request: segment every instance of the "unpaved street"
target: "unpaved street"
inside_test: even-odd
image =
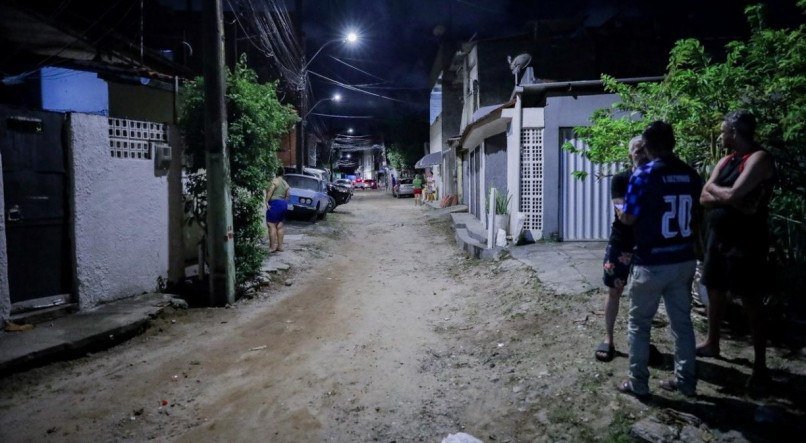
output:
[[[314,228],[297,222],[291,232],[313,233],[293,253],[308,255],[307,266],[292,269],[293,286],[274,285],[257,299],[244,301],[229,309],[202,309],[168,315],[146,334],[123,346],[73,362],[53,365],[10,378],[3,383],[2,441],[52,438],[86,441],[98,435],[113,439],[165,438],[187,440],[359,441],[396,438],[433,440],[436,436],[482,420],[494,399],[475,399],[461,419],[446,414],[454,402],[465,404],[466,386],[440,378],[439,366],[455,362],[435,362],[435,358],[448,352],[441,332],[454,323],[472,282],[447,272],[447,265],[463,261],[445,230],[430,226],[411,199],[396,200],[379,192],[365,192]]]
[[[594,362],[592,349],[600,338],[602,293],[558,296],[542,289],[534,274],[517,261],[483,262],[468,259],[456,248],[448,221],[427,216],[427,210],[414,207],[411,199],[396,200],[379,191],[365,191],[319,224],[292,223],[291,232],[305,234],[302,240],[288,243],[286,253],[300,256],[290,271],[251,300],[242,300],[230,308],[168,311],[143,335],[107,351],[0,379],[0,441],[166,440],[171,441],[439,441],[450,433],[465,431],[485,441],[576,441],[625,439],[631,423],[671,408],[696,414],[705,422],[699,429],[702,439],[733,441],[767,435],[763,424],[753,424],[760,404],[743,396],[738,388],[749,369],[743,360],[706,362],[701,368],[703,401],[691,402],[673,394],[660,394],[653,407],[616,393],[612,386],[625,375],[625,357],[608,364]],[[804,408],[797,388],[781,398],[776,426],[796,423]],[[791,387],[803,378],[803,361],[782,359],[774,349],[770,364],[791,374]],[[662,352],[672,350],[667,334],[662,330],[654,335]],[[743,343],[728,342],[725,352],[735,355],[750,352]],[[619,349],[624,349],[625,302],[618,323]],[[653,371],[653,380],[669,377],[669,368]]]

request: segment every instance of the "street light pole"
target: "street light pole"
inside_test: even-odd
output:
[[[310,111],[306,111],[307,79],[307,69],[327,45],[340,41],[352,44],[358,40],[358,35],[354,32],[350,32],[343,38],[338,38],[329,40],[322,45],[307,62],[305,62],[300,72],[299,101],[298,109],[301,120],[297,128],[296,165],[296,172],[300,174],[303,172],[304,164],[307,160],[307,148],[305,145],[305,133],[306,119]],[[302,0],[298,0],[298,7],[301,7]],[[298,25],[301,26],[301,18]],[[316,105],[310,108],[311,111]],[[303,55],[304,53],[304,43],[303,45]]]

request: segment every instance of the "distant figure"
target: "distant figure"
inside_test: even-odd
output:
[[[414,201],[415,206],[419,205],[423,202],[421,201],[423,189],[423,179],[421,175],[417,174],[412,182]]]
[[[772,156],[754,140],[756,125],[755,117],[747,111],[736,111],[725,116],[721,130],[722,143],[731,153],[720,160],[708,179],[700,197],[700,202],[711,209],[708,214],[708,229],[702,281],[708,291],[708,338],[697,347],[698,356],[717,357],[720,353],[720,324],[723,316],[727,293],[740,297],[751,326],[755,357],[752,374],[748,382],[748,388],[764,388],[770,382],[766,362],[766,340],[762,299],[763,285],[768,282],[764,277],[768,249],[769,233],[767,221],[769,200],[771,196],[775,173]]]
[[[270,252],[283,252],[284,228],[283,223],[288,204],[287,203],[290,187],[283,177],[284,173],[284,169],[279,167],[275,176],[266,192],[266,199],[267,205],[266,218],[269,235],[269,247]]]
[[[394,189],[397,183],[396,177],[393,174],[391,177],[392,187],[393,194],[395,192]]]
[[[644,399],[649,397],[648,372],[649,349],[652,321],[663,298],[675,342],[675,379],[661,382],[660,387],[666,390],[677,391],[687,396],[696,396],[695,339],[691,318],[691,286],[696,266],[695,251],[694,219],[699,209],[698,198],[702,189],[702,181],[697,173],[673,153],[675,142],[672,126],[662,121],[654,121],[643,131],[642,138],[649,162],[636,170],[630,180],[620,221],[633,227],[635,245],[628,293],[630,298],[629,323],[629,379],[618,386],[619,391]]]

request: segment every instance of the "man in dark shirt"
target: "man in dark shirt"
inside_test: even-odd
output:
[[[629,380],[619,384],[619,390],[643,398],[649,396],[648,377],[649,344],[652,320],[663,297],[675,341],[675,379],[662,382],[661,387],[667,390],[676,390],[688,396],[696,395],[695,340],[691,319],[691,287],[696,265],[694,247],[693,217],[699,210],[698,203],[702,182],[698,174],[673,153],[675,140],[671,124],[656,120],[646,128],[642,135],[649,163],[637,169],[631,178],[623,210],[619,217],[622,222],[633,227],[635,247],[628,291],[631,303],[629,321]]]
[[[702,192],[700,203],[709,208],[708,217],[708,233],[702,282],[706,286],[709,298],[708,313],[708,333],[706,341],[698,346],[697,354],[704,357],[718,357],[720,353],[720,325],[729,293],[734,296],[739,296],[750,321],[755,355],[752,375],[748,382],[748,387],[764,389],[770,381],[766,362],[766,341],[762,299],[764,279],[759,277],[765,271],[769,237],[767,221],[775,173],[772,156],[755,141],[756,119],[748,111],[735,111],[725,116],[722,126],[721,138],[724,146],[732,152],[722,159],[714,169]]]
[[[613,334],[621,296],[629,274],[632,259],[633,241],[632,228],[623,224],[616,216],[611,226],[610,237],[606,248],[603,266],[603,282],[608,288],[608,295],[604,305],[606,333],[605,340],[596,348],[595,356],[598,361],[609,362],[615,357],[615,347]],[[647,159],[641,137],[637,136],[630,140],[628,144],[628,153],[632,167],[613,176],[611,183],[611,199],[616,208],[622,207],[630,178],[636,168],[646,163]]]

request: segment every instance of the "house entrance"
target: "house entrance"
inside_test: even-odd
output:
[[[603,241],[609,238],[610,226],[614,218],[614,210],[610,197],[610,190],[611,178],[618,170],[617,164],[596,165],[580,154],[562,150],[562,146],[567,142],[573,144],[575,148],[583,150],[586,148],[585,142],[576,137],[573,128],[561,128],[559,140],[562,152],[561,167],[561,236],[564,241]],[[572,175],[576,171],[584,172],[586,176],[582,181]]]
[[[67,174],[63,139],[64,115],[59,113],[19,110],[0,106],[0,151],[2,158],[5,221],[8,258],[8,280],[13,312],[37,307],[50,306],[67,302],[72,286],[71,257],[68,236],[66,185]]]

